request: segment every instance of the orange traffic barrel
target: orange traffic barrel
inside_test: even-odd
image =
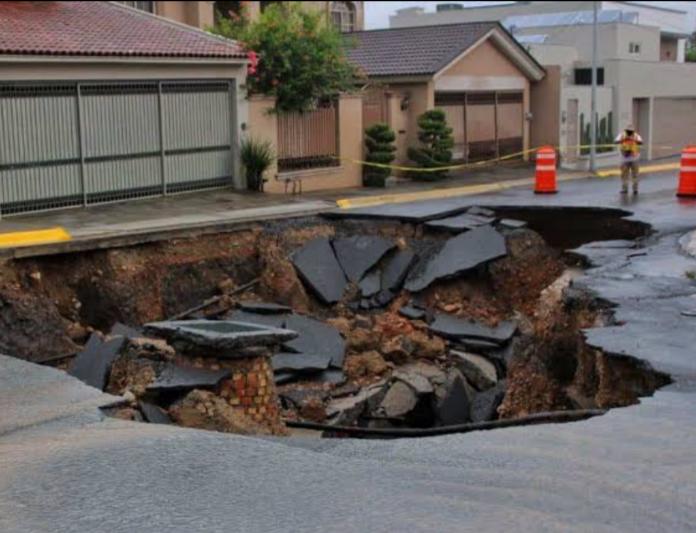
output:
[[[552,194],[557,192],[556,183],[556,153],[554,148],[550,146],[545,146],[538,149],[536,153],[536,158],[535,187],[534,192],[538,194]]]
[[[684,147],[682,154],[681,160],[678,191],[677,192],[677,196],[682,197],[696,197],[696,146],[694,145]]]

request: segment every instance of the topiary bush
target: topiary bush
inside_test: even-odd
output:
[[[387,124],[382,123],[378,123],[368,127],[365,131],[365,144],[367,149],[367,153],[365,158],[367,162],[388,165],[394,161],[396,148],[393,143],[396,137],[393,131]],[[363,168],[363,185],[373,187],[385,187],[386,179],[391,175],[391,169],[366,165]]]
[[[408,148],[408,157],[422,168],[432,168],[446,166],[452,162],[452,150],[454,143],[452,135],[452,128],[447,126],[445,114],[441,109],[434,109],[426,112],[418,118],[418,125],[419,129],[418,136],[421,146]],[[413,178],[428,181],[434,181],[446,177],[447,171],[419,172],[415,170],[412,174]]]

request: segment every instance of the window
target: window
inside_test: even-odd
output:
[[[355,30],[356,22],[355,9],[352,2],[331,2],[331,19],[334,26],[341,32],[351,32]]]
[[[632,54],[640,54],[641,52],[641,47],[640,43],[633,42],[629,42],[629,53]]]
[[[150,13],[154,13],[154,1],[123,1],[119,2],[130,7]]]
[[[592,75],[591,68],[579,68],[574,70],[574,81],[575,85],[591,85],[592,81]],[[597,70],[597,85],[604,85],[604,68],[600,67]]]

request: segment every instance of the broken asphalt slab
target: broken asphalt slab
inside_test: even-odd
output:
[[[424,226],[430,229],[454,232],[464,232],[474,229],[478,227],[492,224],[496,218],[477,215],[472,215],[467,212],[467,213],[451,217],[429,221],[424,224]]]
[[[141,411],[145,420],[150,423],[157,424],[172,424],[173,422],[169,416],[168,413],[158,406],[150,403],[141,401],[139,404],[140,411]]]
[[[198,388],[208,389],[217,387],[220,382],[224,379],[229,378],[231,374],[231,370],[216,370],[216,371],[169,364],[162,369],[154,381],[147,386],[147,391],[152,393],[173,392],[179,392],[186,391]]]
[[[111,338],[106,341],[102,341],[98,335],[93,333],[82,351],[77,355],[70,368],[68,373],[89,385],[103,391],[106,386],[109,376],[112,364],[118,357],[126,339],[122,336],[118,336]]]
[[[449,339],[464,341],[468,339],[484,341],[500,345],[509,341],[517,330],[517,324],[512,321],[504,321],[493,327],[471,320],[459,318],[451,315],[443,314],[436,314],[435,319],[429,326],[430,332]]]
[[[239,308],[243,311],[256,314],[272,315],[281,314],[287,314],[292,312],[292,308],[287,306],[274,303],[258,302],[239,302]]]
[[[381,278],[381,286],[383,290],[389,290],[396,293],[402,286],[406,278],[416,259],[416,254],[410,249],[403,250],[397,250],[386,259],[384,265]]]
[[[321,354],[327,356],[331,361],[331,366],[338,369],[342,369],[345,352],[345,342],[336,328],[317,320],[299,315],[290,315],[285,322],[285,327],[289,330],[297,332],[298,337],[283,344],[284,348],[288,351],[296,352],[300,354]]]
[[[282,374],[289,373],[311,373],[327,370],[331,361],[331,357],[320,353],[302,353],[282,352],[272,356],[272,366],[274,371]]]
[[[169,321],[145,324],[146,333],[163,337],[172,344],[180,344],[184,349],[192,351],[203,356],[214,356],[226,358],[237,358],[245,356],[243,352],[236,351],[242,348],[279,345],[296,337],[297,333],[284,329],[250,323],[230,321],[198,320],[188,321]]]
[[[429,258],[422,258],[412,270],[406,282],[405,288],[413,293],[423,290],[436,281],[451,278],[494,260],[503,257],[507,254],[505,239],[500,233],[490,226],[483,226],[447,240],[442,248]]]
[[[351,282],[358,283],[362,279],[366,272],[376,265],[385,254],[394,247],[394,243],[381,237],[362,235],[334,239],[332,244],[336,257],[346,276]]]
[[[341,299],[348,284],[348,280],[335,255],[334,251],[328,238],[324,237],[319,237],[307,243],[292,255],[291,260],[299,276],[314,294],[324,303],[330,305],[336,303]]]

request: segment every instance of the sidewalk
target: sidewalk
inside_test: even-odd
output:
[[[245,224],[271,219],[313,215],[335,209],[337,205],[344,208],[490,193],[516,187],[533,187],[534,166],[528,163],[515,164],[470,169],[437,182],[400,181],[396,186],[383,189],[360,188],[317,192],[300,195],[271,195],[228,190],[218,190],[106,205],[8,217],[0,220],[0,258],[16,258],[131,245],[160,240],[186,237],[229,230]],[[589,177],[586,172],[560,171],[558,181],[575,180]]]

